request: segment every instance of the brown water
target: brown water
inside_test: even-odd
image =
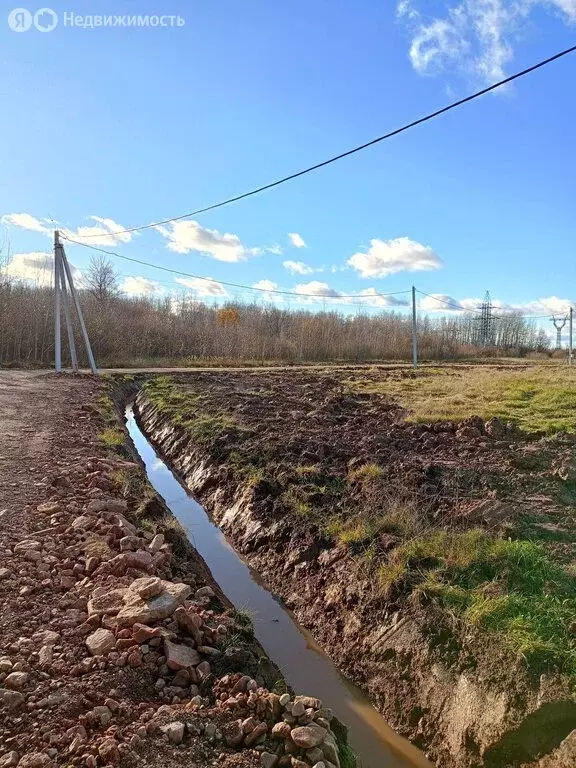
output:
[[[127,426],[131,437],[146,467],[149,481],[187,531],[190,539],[209,567],[214,578],[228,598],[239,609],[246,609],[252,615],[256,637],[270,658],[280,669],[289,685],[296,691],[320,698],[349,729],[349,742],[363,768],[431,768],[431,764],[418,750],[392,730],[359,688],[342,676],[306,630],[299,625],[295,618],[265,586],[259,576],[232,547],[218,527],[212,522],[203,507],[194,500],[159,456],[138,427],[131,408],[126,409]]]

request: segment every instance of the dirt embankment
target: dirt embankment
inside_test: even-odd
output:
[[[486,426],[475,419],[466,424],[411,425],[403,423],[401,410],[390,399],[350,393],[332,378],[296,373],[287,374],[196,374],[183,378],[176,412],[142,390],[136,400],[140,425],[216,521],[347,675],[365,688],[388,721],[443,766],[521,766],[553,752],[576,725],[576,709],[567,680],[552,668],[536,675],[507,644],[457,619],[424,594],[409,596],[395,584],[383,592],[369,558],[385,557],[399,545],[399,536],[382,530],[364,553],[365,542],[346,526],[354,505],[381,503],[361,485],[368,465],[385,470],[378,489],[404,503],[410,498],[430,526],[470,527],[476,525],[504,538],[520,525],[563,513],[553,493],[556,481],[548,471],[559,447],[528,439],[496,421]],[[335,521],[329,532],[314,510]],[[302,484],[302,475],[312,474],[323,482]],[[558,547],[572,550],[564,539]]]
[[[105,384],[88,377],[0,373],[0,551],[0,768],[55,768],[60,765],[90,768],[101,766],[221,766],[225,768],[269,768],[319,763],[339,765],[340,755],[332,714],[315,698],[289,696],[277,671],[255,641],[249,621],[234,610],[218,590],[201,559],[147,483],[141,466],[133,461],[127,437],[113,409]]]

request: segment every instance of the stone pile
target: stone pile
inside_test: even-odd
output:
[[[0,727],[0,768],[51,768],[60,765],[94,768],[119,764],[134,765],[147,761],[139,755],[148,740],[156,739],[184,750],[200,739],[216,747],[223,755],[241,752],[257,757],[264,768],[277,766],[339,768],[338,744],[331,729],[332,715],[317,699],[274,695],[249,676],[237,672],[218,676],[212,667],[225,671],[236,626],[234,611],[221,607],[211,586],[194,582],[180,583],[171,579],[172,549],[162,535],[138,528],[129,518],[128,502],[111,496],[113,474],[129,464],[96,458],[70,464],[68,472],[42,480],[50,498],[35,508],[35,532],[1,543],[0,596],[23,620],[10,645],[2,650],[0,661],[0,708],[6,721]],[[121,690],[140,685],[148,691],[143,698],[123,695]]]

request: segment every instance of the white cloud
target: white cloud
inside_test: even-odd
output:
[[[97,226],[81,226],[75,230],[60,226],[54,222],[49,223],[45,220],[41,220],[28,213],[13,213],[2,216],[2,223],[7,224],[31,231],[40,233],[52,238],[54,229],[59,228],[63,235],[72,239],[89,236],[85,242],[90,245],[101,246],[112,246],[132,241],[132,233],[120,232],[126,228],[112,219],[95,216],[87,217],[97,222]]]
[[[376,288],[373,287],[362,290],[358,295],[358,299],[369,304],[384,308],[409,306],[409,300],[402,298],[398,298],[394,296],[388,296],[380,295]],[[351,299],[350,302],[356,302],[357,299]]]
[[[463,304],[449,295],[437,293],[422,297],[419,304],[421,311],[437,312],[450,312],[452,311],[461,312],[464,308]]]
[[[67,228],[60,228],[63,234],[71,239],[86,238],[83,242],[89,245],[104,246],[108,245],[113,246],[124,243],[129,243],[132,239],[132,233],[123,232],[126,228],[112,219],[92,215],[88,217],[101,226],[80,226],[75,230],[71,230]]]
[[[28,213],[13,213],[2,216],[2,223],[14,226],[47,235],[52,235],[52,232],[45,223]]]
[[[297,248],[306,248],[307,246],[302,236],[298,233],[289,233],[289,237],[292,245]]]
[[[409,0],[400,0],[397,6],[397,16],[407,24],[412,34],[409,56],[415,70],[422,74],[434,74],[448,69],[452,72],[456,68],[467,75],[471,75],[485,83],[491,83],[505,78],[507,71],[507,66],[514,56],[514,44],[525,36],[531,14],[543,10],[551,11],[567,23],[576,22],[576,0],[463,0],[448,7],[444,16],[425,18]]]
[[[167,246],[169,250],[184,254],[193,251],[205,254],[217,260],[225,262],[238,262],[246,260],[250,256],[257,255],[263,251],[259,248],[246,248],[237,235],[226,233],[221,233],[217,230],[213,230],[202,227],[197,221],[188,221],[172,222],[169,227],[159,226],[155,227],[168,242]]]
[[[29,252],[27,253],[15,253],[4,269],[4,273],[17,280],[25,280],[33,282],[39,286],[51,286],[54,281],[54,261],[52,253],[44,252]],[[76,287],[81,287],[82,275],[79,269],[69,262],[69,264]]]
[[[313,268],[301,261],[287,260],[283,262],[283,266],[286,270],[292,274],[297,274],[304,275],[313,273],[315,271]]]
[[[163,287],[158,283],[143,276],[129,276],[124,279],[120,287],[121,291],[129,295],[147,295],[160,294],[164,292]]]
[[[340,294],[326,283],[318,281],[310,281],[312,282],[297,285],[293,291],[296,293],[316,298],[334,298],[339,296]]]
[[[255,283],[254,283],[252,287],[261,290],[270,291],[274,291],[278,290],[278,284],[270,280],[263,279]]]
[[[225,287],[220,283],[209,278],[204,279],[198,278],[192,278],[176,277],[175,282],[194,291],[197,297],[227,297],[229,295]]]
[[[370,248],[365,252],[359,252],[355,254],[346,263],[357,270],[362,278],[379,278],[403,271],[419,271],[439,269],[443,266],[443,262],[431,247],[423,245],[406,237],[402,237],[387,241],[376,239],[370,240]]]

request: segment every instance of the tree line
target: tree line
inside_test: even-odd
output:
[[[326,309],[317,312],[306,308],[290,309],[266,304],[231,302],[215,306],[183,295],[158,298],[125,296],[119,291],[117,277],[107,262],[95,260],[84,277],[80,299],[97,363],[103,367],[127,367],[148,364],[184,364],[204,361],[305,362],[344,361],[410,360],[412,352],[411,317],[398,311],[383,311],[373,315],[360,308],[354,314]],[[513,314],[492,320],[491,346],[477,346],[479,315],[463,314],[437,317],[421,316],[418,322],[419,355],[422,359],[445,360],[483,356],[524,356],[530,353],[548,353],[550,343],[547,335],[534,322]],[[0,366],[51,366],[54,358],[54,292],[51,288],[11,279],[0,268]],[[78,350],[82,350],[80,332],[75,327]],[[66,335],[63,331],[63,346],[66,351]]]

